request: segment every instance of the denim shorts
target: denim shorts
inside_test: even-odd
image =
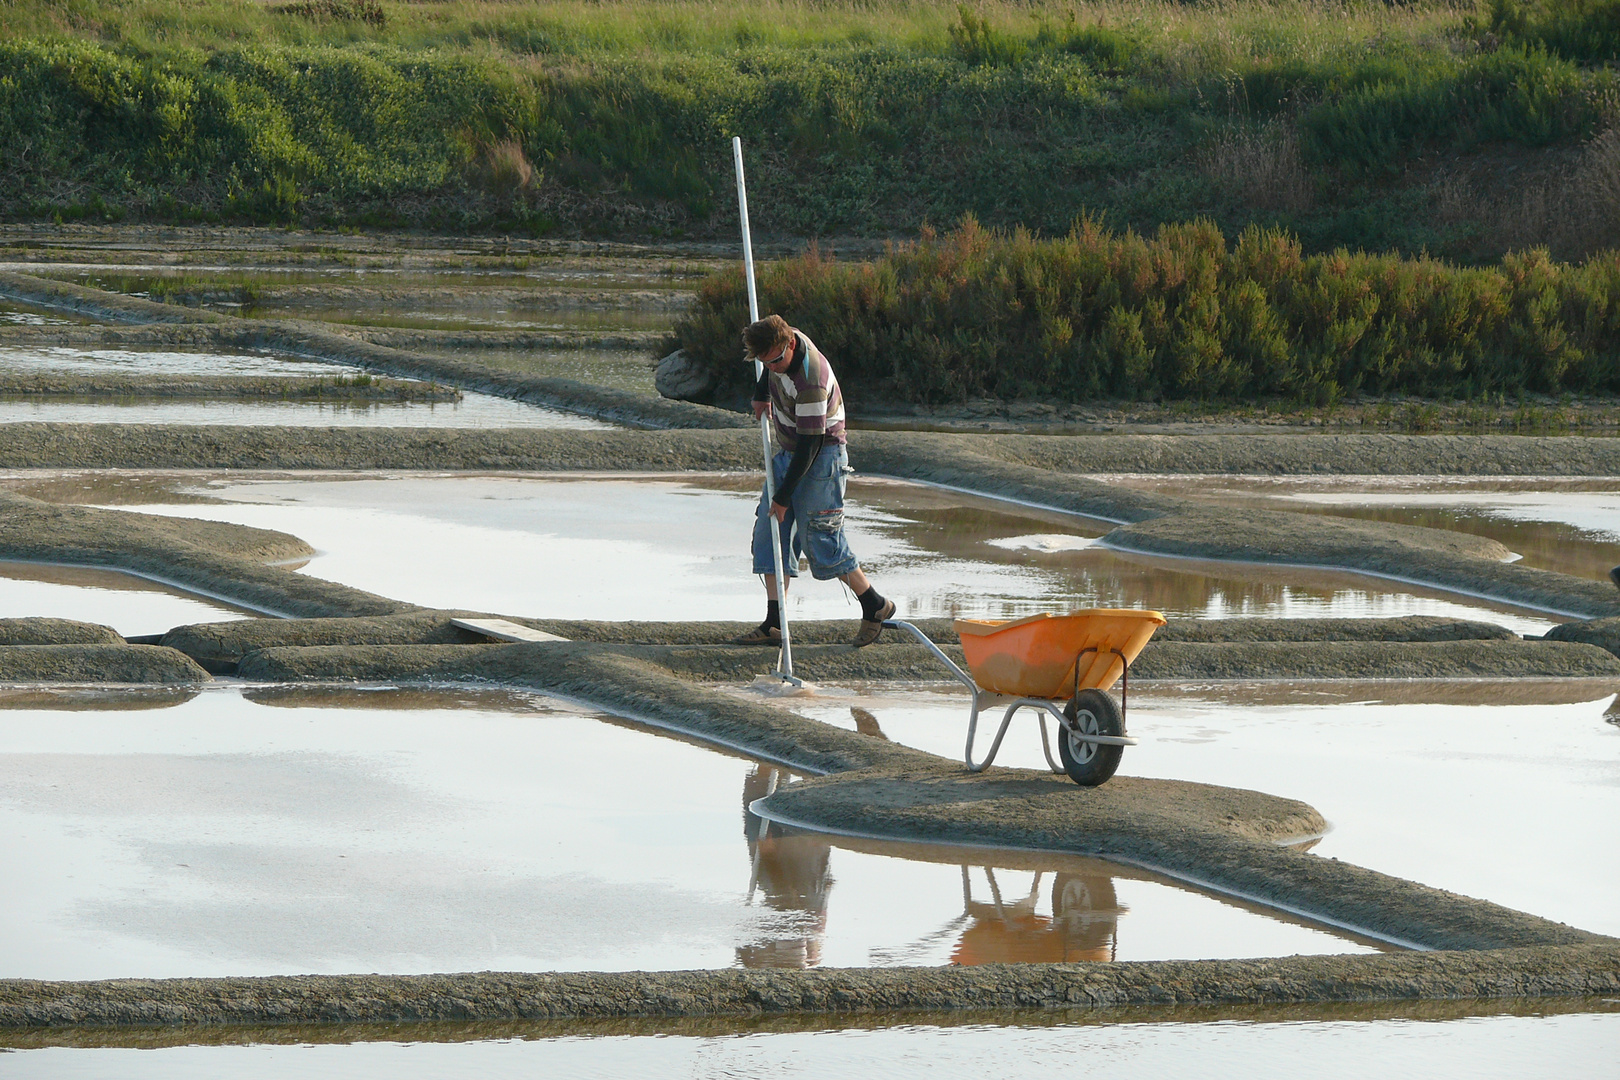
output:
[[[849,469],[845,444],[825,443],[817,457],[795,487],[790,499],[790,512],[780,526],[784,567],[789,577],[798,575],[799,555],[807,556],[814,579],[825,580],[841,577],[860,567],[848,545],[843,531],[843,503]],[[757,575],[771,574],[772,554],[769,528],[768,496],[762,491],[752,539],[753,572]],[[792,454],[778,451],[772,460],[774,479],[779,484],[790,465]]]

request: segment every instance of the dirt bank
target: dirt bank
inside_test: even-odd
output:
[[[320,402],[437,402],[462,400],[462,392],[452,387],[425,381],[374,377],[220,376],[106,373],[84,374],[58,372],[20,373],[0,372],[0,398],[119,398],[218,400],[282,400]]]
[[[209,681],[210,675],[189,658],[176,650],[151,646],[121,644],[0,645],[0,684],[46,683],[51,684],[108,683],[183,685]]]
[[[48,617],[0,618],[0,646],[47,645],[125,644],[124,638],[109,626]]]
[[[147,468],[512,470],[535,471],[739,471],[759,468],[760,445],[757,430],[652,432],[648,431],[567,431],[552,429],[425,429],[317,428],[95,424],[0,424],[0,468],[129,468],[133,462]]]
[[[345,332],[378,345],[401,350],[454,350],[474,353],[469,359],[476,359],[476,352],[483,349],[549,351],[577,349],[644,353],[651,362],[656,350],[669,336],[662,331],[598,330],[482,330],[478,331],[372,327],[354,325]]]
[[[1546,635],[1547,640],[1585,643],[1604,649],[1620,657],[1620,616],[1599,619],[1566,623],[1553,627]]]
[[[172,629],[162,643],[181,649],[212,671],[233,670],[245,654],[270,647],[297,646],[473,644],[488,640],[451,625],[451,618],[489,613],[421,610],[399,615],[364,618],[262,620],[188,625]],[[1492,624],[1427,616],[1408,616],[1389,619],[1278,619],[1172,620],[1155,635],[1154,645],[1167,642],[1262,642],[1367,641],[1397,642],[1519,640],[1510,630]],[[575,641],[662,646],[698,646],[722,644],[753,627],[747,622],[685,622],[562,620],[503,615],[513,621]],[[848,644],[853,620],[812,620],[792,623],[793,641],[799,646]],[[913,619],[913,623],[938,644],[952,645],[958,642],[953,619]],[[911,643],[902,631],[887,631],[883,645]]]
[[[126,570],[269,612],[309,616],[392,614],[415,607],[269,564],[307,557],[314,551],[300,539],[278,532],[230,524],[89,507],[55,505],[0,491],[0,558],[96,566]]]
[[[964,451],[1054,472],[1297,475],[1423,475],[1620,476],[1620,439],[1573,436],[1334,434],[1112,435],[1063,437],[1012,434],[988,435],[870,432],[890,440],[954,439]]]
[[[554,407],[636,427],[661,429],[751,427],[752,421],[738,413],[564,379],[528,376],[478,364],[474,359],[429,356],[379,345],[360,337],[337,332],[328,324],[287,320],[238,319],[14,273],[0,273],[0,296],[120,322],[147,323],[207,323],[208,331],[188,327],[175,336],[191,346],[205,343],[219,349],[270,349],[298,356],[353,365],[376,372],[441,382],[526,402]],[[51,328],[29,328],[28,341],[77,339],[82,336]]]
[[[1620,678],[1620,659],[1599,647],[1576,643],[1514,640],[1441,642],[1266,642],[1149,644],[1131,669],[1134,680],[1303,680]],[[480,653],[514,646],[453,644],[392,644],[262,648],[243,655],[236,672],[245,678],[269,682],[447,680],[479,679],[487,661]],[[945,668],[920,645],[880,643],[857,651],[846,645],[803,645],[794,651],[794,672],[812,682],[937,681],[951,677]],[[727,646],[610,645],[603,648],[651,662],[684,678],[702,682],[745,683],[775,667],[776,650]],[[189,652],[194,645],[172,634],[162,639]],[[959,665],[963,660],[958,646],[944,648]],[[217,672],[231,669],[217,661],[204,664]]]
[[[1432,952],[1353,957],[1298,956],[1272,959],[922,968],[525,974],[517,973],[405,976],[360,975],[76,982],[0,980],[0,1027],[29,1028],[251,1024],[317,1024],[570,1018],[696,1017],[1058,1009],[1070,1010],[1201,1003],[1266,1004],[1601,995],[1620,993],[1620,946],[1571,946],[1473,952]]]
[[[93,318],[136,323],[217,323],[225,321],[227,317],[215,313],[162,304],[107,291],[6,271],[0,271],[0,297],[67,311]]]

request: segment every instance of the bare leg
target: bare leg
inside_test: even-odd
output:
[[[844,582],[857,597],[871,587],[869,580],[861,569],[857,568],[849,573],[841,576],[840,580]]]
[[[768,600],[777,600],[776,585],[776,576],[772,574],[763,575],[764,586]],[[783,595],[785,596],[790,586],[792,578],[788,578],[783,585]]]

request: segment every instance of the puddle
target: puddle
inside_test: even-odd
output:
[[[148,424],[319,427],[458,428],[534,428],[588,430],[609,430],[619,426],[576,414],[480,393],[465,392],[459,402],[314,403],[282,401],[197,401],[151,400],[75,402],[24,400],[0,398],[0,423],[48,422],[67,423]]]
[[[0,919],[0,976],[55,979],[486,970],[603,970],[939,964],[1029,959],[1227,957],[1370,951],[1361,941],[1186,890],[1145,873],[1084,859],[928,849],[925,862],[904,851],[853,850],[807,834],[758,836],[744,806],[788,778],[769,767],[575,712],[537,695],[507,691],[246,689],[224,683],[168,707],[121,711],[52,707],[0,696],[0,858],[8,869],[7,901]]]
[[[271,353],[219,353],[204,351],[89,349],[60,346],[45,347],[0,345],[0,368],[21,373],[37,371],[64,372],[79,374],[113,373],[197,375],[329,377],[334,375],[358,373],[360,369],[346,365],[304,360]]]
[[[239,475],[175,478],[176,495],[139,505],[149,512],[199,516],[291,532],[320,550],[305,572],[413,603],[532,616],[629,620],[758,619],[763,589],[752,576],[748,547],[758,482],[745,476],[617,478],[369,474],[334,480],[328,476],[242,480]],[[882,590],[909,616],[1009,617],[1083,607],[1144,606],[1178,617],[1374,617],[1425,614],[1492,620],[1522,633],[1544,633],[1558,618],[1352,574],[1150,558],[1087,545],[1071,550],[1008,549],[993,542],[1038,535],[1094,539],[1109,526],[919,485],[857,477],[850,486],[845,519],[853,548]],[[788,599],[792,618],[858,618],[860,608],[841,586],[803,576]],[[115,494],[121,474],[107,474],[95,501],[129,505]],[[19,474],[18,490],[46,498],[63,497],[48,480],[36,488]],[[224,502],[201,513],[189,506],[199,493]]]
[[[1522,556],[1525,565],[1605,581],[1609,569],[1620,562],[1620,478],[1299,477],[1188,476],[1104,476],[1108,482],[1217,501],[1425,526],[1491,537]]]
[[[51,617],[108,625],[127,637],[162,633],[176,626],[197,622],[225,621],[252,616],[253,612],[232,604],[203,597],[133,575],[104,569],[21,562],[0,561],[0,618]]]
[[[1531,1003],[1470,1005],[1475,1015],[1439,1014],[1411,1006],[1372,1018],[1323,1019],[1320,1012],[1209,1010],[1192,1019],[1165,1020],[1138,1012],[934,1016],[859,1020],[711,1020],[684,1025],[626,1022],[571,1029],[561,1025],[376,1025],[374,1035],[353,1024],[339,1028],[344,1037],[377,1041],[337,1042],[323,1028],[255,1029],[245,1036],[228,1028],[160,1030],[148,1034],[83,1032],[85,1044],[21,1050],[4,1059],[7,1076],[65,1078],[110,1076],[172,1080],[225,1076],[241,1080],[287,1077],[479,1077],[491,1080],[539,1076],[591,1078],[785,1076],[839,1080],[854,1076],[980,1079],[993,1076],[1066,1074],[1082,1064],[1086,1075],[1107,1078],[1197,1074],[1215,1080],[1358,1080],[1369,1075],[1454,1076],[1508,1080],[1531,1076],[1599,1076],[1611,1069],[1620,1029],[1620,1013],[1603,1001],[1553,999]],[[29,1035],[0,1034],[0,1040],[16,1043]],[[174,1045],[176,1033],[194,1045]]]
[[[1300,799],[1319,809],[1332,826],[1313,852],[1620,937],[1620,861],[1610,855],[1620,841],[1620,712],[1613,707],[1616,685],[1591,680],[1566,688],[1483,682],[1183,686],[1138,683],[1131,692],[1127,727],[1142,744],[1126,751],[1118,774],[1205,782]],[[968,717],[965,691],[931,687],[823,689],[819,698],[794,700],[793,710],[852,730],[858,727],[852,706],[895,741],[960,760]],[[1016,718],[996,763],[1044,769],[1036,723],[1027,711]],[[1001,716],[981,722],[981,755]]]
[[[81,317],[71,317],[45,309],[10,301],[0,300],[0,327],[11,325],[31,326],[80,324],[90,321]]]

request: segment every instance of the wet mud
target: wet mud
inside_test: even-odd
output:
[[[70,684],[93,683],[186,685],[209,681],[210,676],[203,668],[179,651],[167,648],[120,644],[0,645],[0,684]]]
[[[1571,642],[1468,641],[1460,642],[1313,642],[1177,643],[1149,644],[1132,666],[1132,678],[1145,680],[1306,680],[1620,678],[1620,658],[1596,646]],[[241,677],[265,681],[360,681],[479,679],[488,659],[470,653],[466,644],[269,647],[245,654],[236,667]],[[805,645],[794,650],[794,670],[800,677],[816,682],[889,681],[938,681],[949,673],[919,644],[879,644],[856,650],[847,645]],[[728,646],[615,645],[603,647],[653,662],[681,678],[704,682],[746,682],[775,668],[777,650]],[[946,645],[945,650],[959,665],[963,662],[959,648]],[[501,650],[516,646],[481,645],[474,648]]]
[[[49,398],[183,399],[188,400],[259,400],[313,402],[442,402],[462,400],[462,392],[452,387],[425,381],[367,377],[363,381],[331,376],[295,377],[261,377],[100,373],[83,375],[49,372],[23,375],[0,372],[0,398],[28,399]]]
[[[48,617],[0,618],[0,646],[41,645],[76,645],[125,644],[125,639],[109,626]]]
[[[1107,1009],[1132,1005],[1313,1003],[1564,995],[1612,995],[1620,991],[1620,946],[1568,946],[1505,950],[1387,954],[1361,957],[1299,956],[1265,960],[1022,965],[932,968],[540,974],[494,973],[414,976],[319,976],[56,983],[25,980],[0,980],[0,1026],[15,1028],[509,1020],[513,1019],[675,1017],[888,1013],[975,1010]]]

